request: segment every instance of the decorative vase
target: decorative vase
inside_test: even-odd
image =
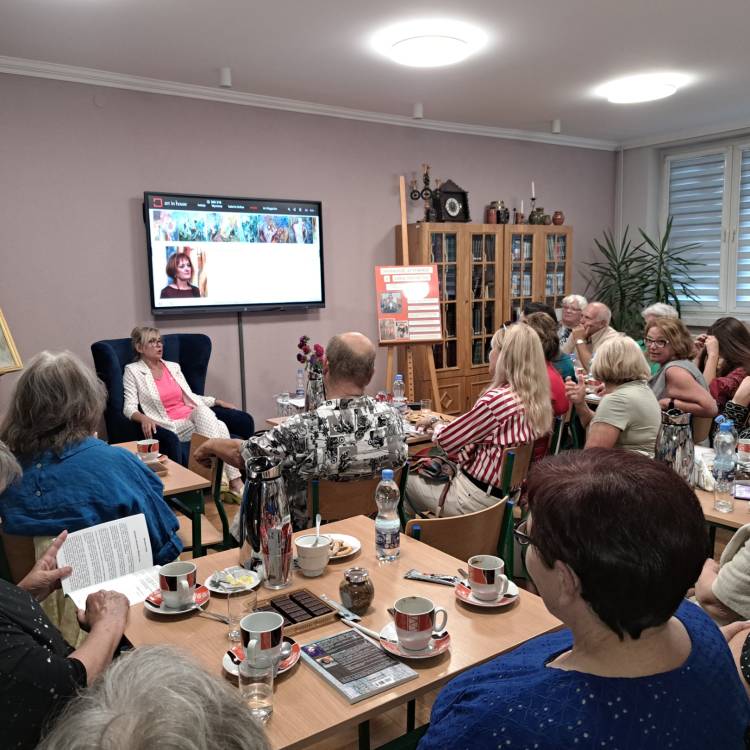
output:
[[[308,370],[305,393],[305,411],[312,411],[318,408],[325,400],[325,393],[322,375],[321,371],[313,370]]]
[[[545,214],[543,216],[543,224],[546,225],[551,225],[552,221],[551,215]]]
[[[557,209],[552,216],[552,223],[557,226],[564,224],[565,218],[563,212]]]

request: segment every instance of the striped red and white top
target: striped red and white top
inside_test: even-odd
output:
[[[524,407],[516,394],[508,385],[488,391],[480,397],[470,411],[445,426],[435,439],[438,444],[449,453],[458,451],[458,462],[462,469],[474,478],[497,487],[501,485],[501,459],[505,447],[531,442],[536,436],[526,421]]]

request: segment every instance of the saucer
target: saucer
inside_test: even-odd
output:
[[[340,553],[335,556],[330,557],[329,562],[347,559],[356,554],[361,548],[361,542],[355,537],[350,535],[338,533],[326,533],[325,535],[329,537],[334,541],[341,541],[345,547],[351,548],[351,551],[342,554]]]
[[[236,588],[223,588],[222,586],[213,583],[213,574],[204,581],[204,585],[211,593],[223,595],[245,592],[253,589],[259,585],[262,580],[261,576],[255,571],[248,570],[240,566],[231,566],[218,572],[223,572],[235,576],[246,576],[253,579],[253,582]]]
[[[441,637],[437,638],[433,637],[426,648],[419,650],[412,650],[403,648],[397,641],[396,629],[395,625],[392,621],[384,627],[380,632],[380,643],[384,650],[396,656],[411,659],[425,659],[434,657],[447,651],[450,647],[450,635],[446,632]]]
[[[292,638],[285,636],[284,641],[290,643],[292,646],[291,654],[285,659],[279,663],[277,675],[283,674],[290,670],[299,661],[301,654],[301,650],[299,644]],[[238,664],[234,662],[228,651],[223,655],[222,665],[225,671],[235,677],[238,677]],[[235,644],[230,650],[236,659],[242,662],[245,658],[244,650],[241,644]]]
[[[466,581],[461,581],[454,589],[456,597],[463,602],[474,606],[494,608],[504,607],[516,601],[518,597],[519,591],[518,587],[511,581],[509,581],[508,590],[502,595],[493,600],[482,600],[477,598],[471,591]]]
[[[180,609],[167,608],[163,606],[161,591],[158,589],[150,594],[144,601],[144,607],[154,614],[173,616],[185,614],[195,610],[198,607],[202,607],[207,604],[210,598],[210,591],[204,586],[200,585],[195,587],[194,592],[194,599],[193,603]]]

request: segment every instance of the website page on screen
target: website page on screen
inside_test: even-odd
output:
[[[320,203],[152,194],[146,194],[154,307],[160,309],[225,305],[265,305],[322,302]]]

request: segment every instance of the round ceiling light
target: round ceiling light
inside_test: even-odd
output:
[[[689,77],[683,74],[673,73],[657,73],[653,74],[644,74],[625,77],[608,82],[598,87],[595,91],[595,95],[606,98],[610,103],[635,103],[653,101],[670,96],[689,81]]]
[[[431,19],[433,20],[417,20],[395,24],[376,33],[372,39],[373,47],[380,53],[400,64],[413,67],[437,67],[455,64],[464,60],[482,48],[486,42],[486,35],[479,29],[469,24],[457,21]]]

